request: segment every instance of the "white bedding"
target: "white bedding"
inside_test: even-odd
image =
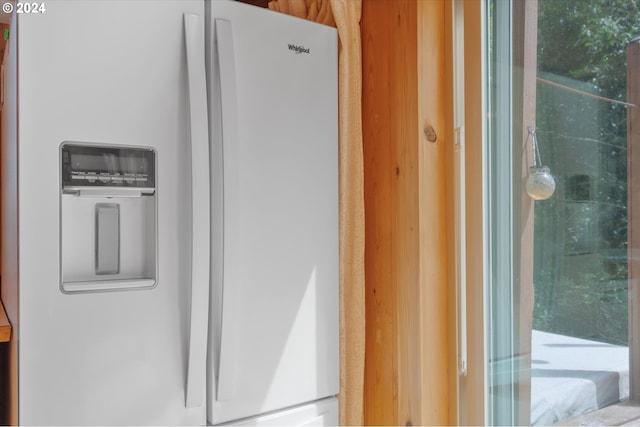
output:
[[[533,330],[532,337],[531,392],[531,425],[548,425],[604,407],[627,398],[629,394],[629,352],[627,347],[619,346]]]

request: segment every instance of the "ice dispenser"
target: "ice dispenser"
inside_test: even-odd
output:
[[[156,283],[156,221],[156,172],[155,153],[152,148],[86,144],[65,141],[60,147],[61,183],[60,197],[61,215],[60,233],[61,247],[61,290],[65,293],[89,292],[152,288]]]

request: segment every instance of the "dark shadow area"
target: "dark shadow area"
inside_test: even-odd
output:
[[[549,364],[549,362],[542,360],[534,359],[530,362],[533,364],[545,364],[545,365]]]
[[[546,347],[557,348],[601,348],[620,347],[612,344],[569,344],[557,343],[554,343],[550,344],[542,344]]]
[[[9,425],[9,404],[10,400],[9,397],[9,358],[10,348],[9,343],[0,343],[0,425]]]

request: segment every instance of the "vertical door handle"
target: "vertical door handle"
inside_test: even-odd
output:
[[[187,377],[185,403],[186,407],[196,407],[203,405],[206,389],[206,366],[210,271],[209,267],[210,257],[210,206],[208,117],[207,112],[204,32],[202,19],[199,15],[184,14],[187,65],[190,127],[192,209],[191,228],[191,301]]]
[[[223,211],[226,212],[236,204],[237,195],[234,190],[237,186],[239,165],[237,164],[239,156],[238,135],[238,106],[234,43],[231,21],[221,19],[215,19],[215,36],[217,43],[217,60],[219,68],[220,90],[220,100],[222,116],[222,134],[224,182],[225,190],[230,189],[230,191],[224,191]],[[237,291],[236,286],[227,286],[224,280],[229,278],[229,271],[238,271],[238,266],[230,265],[224,272],[222,295],[222,313],[219,337],[220,341],[218,345],[218,378],[216,399],[220,401],[230,400],[235,393],[236,363],[235,351],[236,347],[235,341],[236,337],[234,316],[237,311],[235,294]],[[224,228],[224,233],[238,229],[237,218],[231,215],[223,214]],[[234,250],[235,241],[232,239],[224,243],[225,250]]]

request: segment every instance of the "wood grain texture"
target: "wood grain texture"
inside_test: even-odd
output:
[[[627,138],[628,210],[628,283],[629,289],[628,310],[630,365],[630,401],[638,403],[640,399],[640,379],[638,375],[640,371],[640,268],[640,170],[640,113],[640,107],[629,107],[627,111]],[[636,40],[628,45],[626,50],[627,64],[627,102],[640,105],[640,41]]]
[[[417,1],[418,59],[418,121],[416,130],[419,152],[418,163],[419,187],[417,193],[419,204],[419,255],[415,261],[418,265],[420,289],[418,319],[420,327],[410,334],[410,339],[420,343],[419,359],[413,361],[412,366],[421,365],[421,399],[414,403],[410,413],[420,414],[420,425],[444,425],[456,423],[449,418],[449,406],[454,405],[448,392],[450,374],[456,375],[455,357],[451,360],[449,341],[455,341],[455,324],[449,325],[448,283],[454,284],[454,276],[448,276],[447,263],[447,205],[453,202],[446,198],[445,187],[447,173],[446,164],[446,151],[453,152],[453,140],[449,131],[452,127],[451,117],[447,117],[449,101],[452,96],[452,75],[446,73],[447,62],[446,53],[451,51],[451,39],[446,38],[445,23],[451,19],[451,10],[446,8],[448,0]],[[427,132],[430,127],[434,130],[437,137],[433,142]]]
[[[443,99],[444,57],[443,27],[445,16],[442,1],[417,2],[413,0],[364,0],[361,26],[363,45],[363,134],[365,177],[366,246],[365,253],[366,301],[365,425],[403,425],[448,424],[448,346],[445,199],[444,188],[444,153],[446,128]],[[431,142],[424,133],[429,125],[438,136]]]
[[[0,343],[9,342],[11,337],[11,325],[7,317],[4,307],[0,301]]]
[[[268,8],[268,3],[269,5],[270,0],[236,0],[238,1],[249,4],[259,7]]]
[[[483,162],[483,137],[485,130],[485,107],[483,103],[483,64],[482,60],[483,44],[483,29],[479,18],[484,12],[483,2],[475,0],[463,0],[464,8],[464,58],[465,70],[464,74],[465,152],[466,217],[467,323],[467,337],[468,359],[465,396],[466,405],[464,414],[465,425],[486,425],[485,401],[486,397],[485,388],[486,359],[485,354],[485,319],[484,294],[485,266],[484,225],[486,220],[483,211],[483,183],[485,174]]]
[[[396,81],[391,102],[396,111],[394,139],[396,143],[394,157],[396,168],[392,187],[396,194],[396,206],[393,212],[396,266],[394,279],[397,296],[396,311],[398,350],[398,417],[395,423],[403,425],[423,425],[422,416],[422,387],[423,355],[421,350],[423,325],[421,325],[423,284],[420,280],[421,264],[428,260],[421,258],[420,223],[420,185],[421,143],[420,120],[418,114],[418,77],[417,2],[413,1],[407,4],[397,5],[394,34],[398,38],[390,60],[394,67],[392,78]]]
[[[395,239],[397,217],[403,217],[402,207],[398,205],[396,175],[407,174],[409,169],[399,164],[396,148],[403,143],[396,127],[412,97],[394,106],[395,83],[406,78],[402,71],[406,64],[392,57],[396,49],[402,53],[403,38],[399,36],[402,30],[397,24],[399,8],[411,6],[406,1],[364,0],[361,25],[363,61],[363,145],[365,188],[365,242],[366,312],[365,401],[365,425],[394,425],[401,424],[398,419],[398,366],[397,307],[396,280],[398,265],[398,243]]]
[[[447,282],[447,307],[446,320],[448,328],[447,333],[448,340],[447,369],[448,378],[447,393],[448,425],[465,425],[465,420],[460,416],[464,411],[465,401],[461,398],[465,392],[465,377],[458,375],[459,355],[462,351],[460,331],[461,327],[460,323],[465,317],[460,315],[460,310],[463,303],[458,285],[458,254],[463,252],[464,248],[457,248],[455,244],[463,234],[458,234],[462,227],[457,228],[456,220],[463,222],[464,218],[460,213],[456,216],[456,211],[462,207],[455,192],[457,187],[461,187],[461,178],[455,176],[455,149],[448,149],[444,148],[444,163],[445,175],[444,191],[445,197],[444,217],[455,220],[445,221]],[[454,111],[461,111],[463,106],[455,104],[454,81],[458,79],[458,85],[462,79],[455,74],[454,58],[461,46],[460,40],[455,38],[460,37],[461,29],[454,26],[454,19],[448,19],[444,17],[454,17],[454,3],[450,1],[443,1],[443,16],[442,20],[443,46],[442,44],[444,66],[442,71],[444,76],[442,91],[445,128],[444,136],[446,141],[450,141],[449,145],[455,141],[455,127],[460,124],[455,120],[462,120]]]
[[[332,0],[271,0],[268,4],[269,9],[326,25],[336,27],[336,23],[333,16],[332,9]]]

